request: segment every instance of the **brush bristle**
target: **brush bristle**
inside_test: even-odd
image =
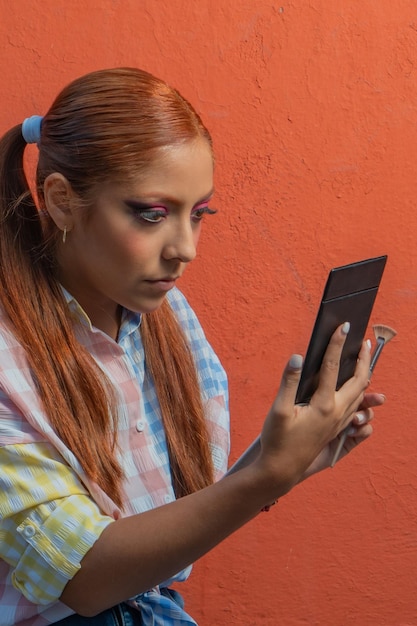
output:
[[[390,327],[383,325],[374,325],[373,328],[376,339],[381,338],[383,339],[386,344],[390,340],[397,335],[396,331]]]

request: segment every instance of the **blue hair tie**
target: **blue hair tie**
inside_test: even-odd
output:
[[[43,116],[35,115],[28,118],[26,118],[22,124],[22,135],[26,143],[30,144],[34,143],[39,144],[41,137],[41,127]]]

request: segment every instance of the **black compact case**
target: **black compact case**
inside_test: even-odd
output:
[[[354,373],[358,355],[362,344],[387,259],[386,255],[357,262],[332,269],[329,273],[307,351],[297,392],[296,403],[300,404],[308,402],[316,389],[318,384],[319,372],[323,357],[331,336],[338,326],[346,322],[350,322],[350,329],[346,339],[341,358],[337,387],[340,388]]]

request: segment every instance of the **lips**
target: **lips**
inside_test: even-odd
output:
[[[158,293],[162,292],[166,292],[170,290],[175,286],[175,282],[178,277],[164,277],[159,279],[149,280],[146,281],[149,286],[153,292],[157,292]]]
[[[176,281],[178,277],[179,276],[170,277],[169,275],[168,277],[164,277],[155,279],[150,279],[146,281],[152,283],[162,282],[166,282],[171,283]]]

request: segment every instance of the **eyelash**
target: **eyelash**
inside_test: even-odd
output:
[[[159,224],[169,213],[164,209],[155,208],[144,205],[130,203],[126,203],[133,212],[136,218],[148,224]],[[217,213],[217,211],[207,206],[203,206],[191,212],[191,219],[195,222],[201,222],[205,214],[210,215]]]
[[[217,213],[216,209],[212,209],[208,206],[202,206],[202,207],[195,209],[191,214],[191,218],[195,221],[199,222],[203,219],[204,215],[213,215]]]
[[[163,218],[167,215],[166,211],[159,210],[147,208],[148,209],[135,209],[135,217],[147,223],[154,224],[161,222]]]

